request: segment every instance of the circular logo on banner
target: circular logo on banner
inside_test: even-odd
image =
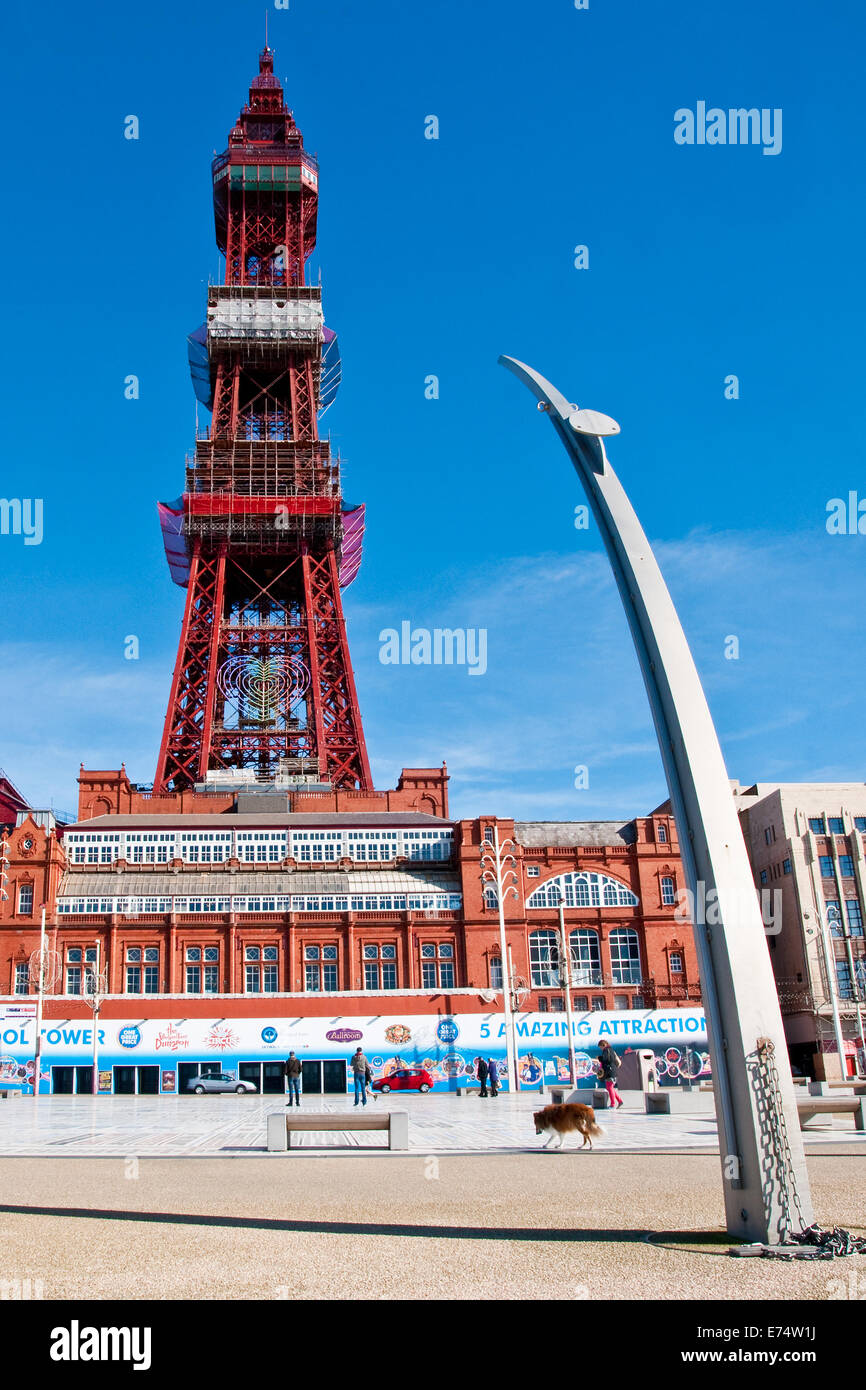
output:
[[[273,1027],[269,1026],[261,1029],[261,1038],[264,1043],[268,1044],[272,1044],[276,1042],[278,1037],[278,1031]]]
[[[441,1042],[446,1043],[455,1042],[459,1034],[459,1029],[455,1021],[450,1018],[445,1018],[440,1021],[437,1027],[437,1036]]]
[[[138,1027],[133,1026],[122,1028],[118,1033],[118,1041],[121,1046],[125,1048],[133,1048],[138,1046],[141,1041],[141,1033]]]

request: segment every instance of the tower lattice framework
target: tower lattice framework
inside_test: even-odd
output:
[[[199,332],[202,360],[198,393],[212,408],[211,426],[188,461],[180,530],[188,572],[186,607],[155,781],[155,791],[182,790],[207,779],[208,773],[235,770],[261,782],[305,770],[338,788],[370,789],[372,783],[348,647],[340,586],[344,521],[339,462],[317,431],[324,390],[323,349],[334,337],[324,326],[320,287],[305,284],[305,264],[316,243],[318,163],[307,151],[273,71],[273,52],[267,47],[226,151],[213,161],[216,242],[225,256],[225,283],[209,287],[207,325]]]

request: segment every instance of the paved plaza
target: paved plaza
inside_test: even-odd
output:
[[[436,1300],[642,1300],[657,1308],[665,1301],[851,1298],[866,1287],[866,1256],[824,1264],[732,1259],[727,1253],[719,1158],[694,1150],[668,1154],[597,1151],[593,1152],[374,1155],[357,1152],[316,1159],[302,1153],[261,1158],[0,1159],[0,1281],[29,1279],[44,1299],[277,1300],[293,1299]],[[822,1221],[858,1230],[866,1227],[866,1173],[861,1146],[810,1146],[808,1161],[815,1205]],[[280,1314],[273,1333],[285,1333],[285,1314]],[[587,1328],[595,1335],[592,1309],[586,1307]],[[659,1308],[660,1329],[670,1316]]]
[[[45,1299],[389,1299],[631,1300],[849,1298],[866,1288],[866,1258],[858,1256],[828,1264],[731,1259],[728,1250],[713,1113],[647,1117],[636,1109],[599,1116],[606,1134],[589,1153],[572,1136],[562,1152],[542,1152],[530,1119],[539,1097],[527,1094],[484,1101],[477,1097],[393,1096],[370,1103],[410,1113],[410,1152],[389,1153],[380,1134],[299,1135],[303,1152],[265,1153],[265,1115],[283,1105],[281,1097],[42,1097],[0,1102],[0,1281],[25,1281]],[[821,1222],[866,1231],[866,1138],[839,1120],[805,1136],[814,1203]],[[351,1110],[349,1097],[316,1097],[315,1108]]]
[[[41,1096],[0,1102],[0,1156],[177,1157],[246,1157],[266,1153],[266,1116],[286,1107],[280,1095],[219,1096]],[[428,1154],[514,1153],[538,1150],[544,1142],[535,1135],[531,1114],[550,1100],[532,1092],[481,1099],[477,1096],[397,1094],[370,1099],[367,1109],[408,1111],[410,1151]],[[594,1145],[600,1153],[716,1148],[717,1134],[711,1095],[702,1095],[699,1110],[683,1114],[647,1116],[633,1098],[622,1111],[599,1111],[597,1118],[606,1133]],[[324,1132],[293,1135],[292,1145],[331,1158],[335,1149],[386,1150],[387,1136],[380,1132]],[[857,1134],[850,1116],[822,1117],[824,1124],[803,1134],[808,1145],[832,1138],[861,1145],[866,1158],[866,1134]],[[350,1096],[307,1096],[303,1111],[354,1112]],[[568,1137],[566,1147],[580,1148],[580,1137]]]

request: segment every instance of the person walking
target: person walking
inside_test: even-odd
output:
[[[624,1103],[616,1088],[615,1081],[617,1072],[621,1064],[620,1059],[607,1042],[599,1044],[599,1054],[600,1076],[609,1096],[612,1109],[621,1108]]]
[[[359,1046],[351,1060],[351,1064],[354,1077],[354,1107],[358,1106],[360,1101],[365,1107],[367,1103],[366,1088],[366,1082],[368,1067],[368,1062],[361,1048]]]
[[[499,1071],[497,1062],[492,1058],[488,1058],[487,1064],[488,1078],[490,1085],[490,1094],[493,1099],[497,1096],[499,1088]]]
[[[295,1103],[300,1108],[300,1088],[299,1084],[302,1071],[302,1065],[300,1059],[295,1055],[294,1051],[290,1051],[289,1056],[285,1063],[285,1071],[290,1099],[288,1103],[288,1109]]]
[[[483,1057],[476,1058],[476,1073],[480,1086],[479,1097],[484,1098],[488,1097],[487,1085],[488,1075],[488,1067],[487,1063]]]

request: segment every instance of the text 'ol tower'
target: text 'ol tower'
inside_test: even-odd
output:
[[[198,783],[320,781],[338,788],[370,789],[370,772],[348,649],[340,590],[357,572],[364,509],[343,507],[338,459],[318,434],[318,416],[331,400],[340,374],[335,335],[324,326],[320,287],[305,285],[305,265],[316,241],[318,162],[306,151],[273,69],[273,53],[267,46],[227,150],[213,161],[216,239],[225,257],[225,282],[209,289],[207,324],[190,337],[190,363],[198,396],[212,411],[211,425],[188,462],[183,500],[161,509],[172,574],[188,591],[154,791],[184,790]]]

